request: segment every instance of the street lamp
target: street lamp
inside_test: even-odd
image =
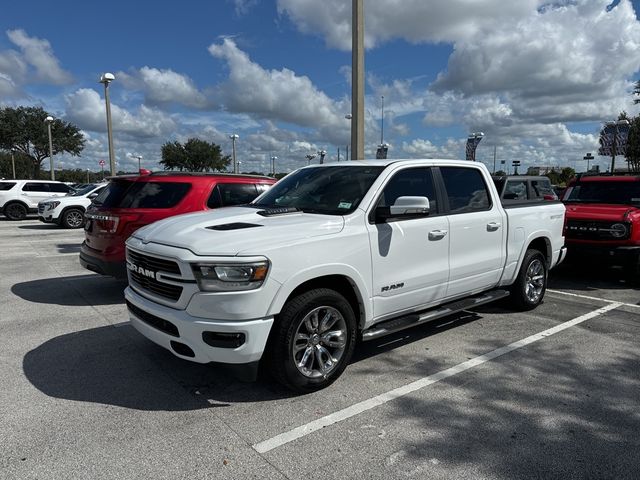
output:
[[[466,144],[466,160],[476,161],[476,149],[478,145],[484,136],[484,132],[474,132],[469,135]]]
[[[112,81],[115,80],[115,76],[111,73],[108,72],[101,75],[99,82],[104,84],[105,97],[106,113],[107,124],[108,142],[111,177],[116,175],[115,157],[114,155],[113,142],[112,129],[111,112],[109,94],[109,86]]]
[[[141,162],[142,156],[138,155],[137,155],[133,157],[136,158],[137,158],[138,162],[138,171],[142,170],[141,169]]]
[[[588,153],[582,158],[587,161],[587,167],[586,171],[588,172],[589,170],[589,162],[595,158],[591,153]]]
[[[12,147],[11,150],[12,169],[13,177],[14,181],[16,178],[15,165],[15,161],[14,156],[16,149],[15,147]]]
[[[233,169],[233,173],[238,173],[238,167],[236,159],[236,141],[239,137],[240,136],[236,134],[232,134],[228,136],[232,141],[232,155]]]
[[[54,181],[55,177],[53,157],[53,151],[52,138],[51,125],[55,119],[51,116],[46,116],[45,121],[47,124],[48,133],[49,147],[50,166],[51,174],[51,180]]]
[[[307,165],[310,165],[310,162],[317,156],[314,154],[308,154],[304,156],[307,160]]]
[[[320,164],[323,164],[324,160],[324,158],[327,152],[324,150],[320,150],[316,153],[320,156]]]
[[[275,177],[276,172],[275,167],[275,161],[279,158],[276,156],[271,156],[272,172],[273,176]]]

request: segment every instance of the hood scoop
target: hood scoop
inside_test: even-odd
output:
[[[231,223],[211,226],[205,227],[207,229],[221,231],[226,231],[244,229],[257,227],[261,227],[264,225],[239,222],[234,222],[236,223]]]
[[[274,216],[292,213],[296,213],[302,211],[295,207],[279,207],[274,208],[269,208],[255,212],[259,215],[266,217]]]

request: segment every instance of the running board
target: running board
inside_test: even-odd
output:
[[[495,301],[508,296],[510,292],[507,290],[497,289],[442,305],[431,310],[404,316],[385,321],[374,325],[362,333],[362,341],[369,341],[409,328],[461,311],[474,308],[481,305]]]

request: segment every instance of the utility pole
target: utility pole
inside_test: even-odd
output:
[[[352,98],[351,113],[352,117],[351,130],[351,160],[360,160],[364,159],[364,21],[363,0],[352,0]]]
[[[494,175],[496,171],[496,150],[497,146],[495,144],[494,146],[493,163],[493,171]]]

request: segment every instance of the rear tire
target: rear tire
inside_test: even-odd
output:
[[[267,351],[268,368],[275,379],[289,389],[304,393],[315,391],[327,387],[339,377],[347,366],[354,350],[356,341],[356,322],[352,307],[342,295],[332,289],[320,288],[304,293],[288,301],[274,322]]]
[[[71,208],[64,211],[62,215],[61,223],[64,228],[73,229],[77,228],[81,228],[84,224],[85,220],[83,211],[79,209],[75,208]]]
[[[12,202],[14,203],[10,203],[4,207],[4,214],[8,219],[13,220],[24,220],[26,217],[28,212],[26,207],[22,203],[16,202]]]
[[[542,301],[547,287],[548,273],[546,259],[540,251],[533,249],[528,249],[526,253],[515,283],[511,286],[511,300],[513,305],[517,310],[524,311],[531,310],[537,307]]]

